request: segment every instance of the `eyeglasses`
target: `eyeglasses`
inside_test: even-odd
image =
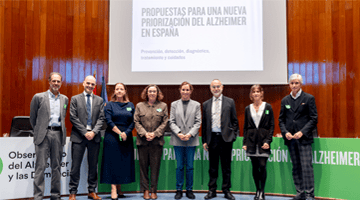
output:
[[[220,89],[221,87],[221,85],[217,85],[215,86],[211,86],[211,88],[216,89]]]

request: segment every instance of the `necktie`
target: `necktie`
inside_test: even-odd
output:
[[[86,107],[88,116],[87,121],[87,125],[91,126],[92,122],[91,117],[91,109],[90,96],[92,95],[88,94],[86,95],[87,97]]]
[[[218,98],[216,99],[215,100],[215,110],[214,114],[212,127],[215,127],[220,128],[220,99]]]

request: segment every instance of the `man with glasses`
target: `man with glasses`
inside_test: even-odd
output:
[[[210,165],[209,172],[210,179],[208,184],[209,188],[209,192],[205,197],[205,199],[211,199],[216,197],[216,190],[217,186],[216,183],[218,176],[219,159],[220,159],[223,179],[222,190],[226,199],[234,200],[236,198],[230,193],[231,183],[231,156],[233,143],[236,139],[239,132],[238,120],[237,117],[234,100],[222,95],[223,86],[220,80],[216,79],[211,82],[210,89],[213,95],[212,98],[203,103],[202,132],[202,138],[203,148],[207,151],[209,151],[209,161]]]

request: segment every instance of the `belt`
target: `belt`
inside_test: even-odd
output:
[[[219,135],[221,135],[221,132],[212,132],[212,134],[214,134],[218,136]]]
[[[57,131],[61,131],[61,127],[59,126],[48,126],[47,130],[48,128],[48,130]]]

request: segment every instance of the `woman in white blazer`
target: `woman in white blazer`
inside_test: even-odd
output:
[[[195,199],[192,189],[193,185],[193,165],[195,149],[199,144],[198,132],[201,124],[201,114],[200,103],[196,101],[190,99],[191,94],[193,91],[193,86],[189,83],[185,81],[181,84],[179,88],[181,99],[178,100],[171,103],[171,106],[169,123],[172,133],[171,137],[170,144],[174,146],[175,153],[177,162],[176,177],[176,187],[177,191],[174,199],[180,199],[182,196],[182,191],[184,180],[184,165],[186,165],[186,196],[190,199]]]

